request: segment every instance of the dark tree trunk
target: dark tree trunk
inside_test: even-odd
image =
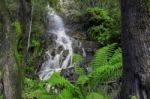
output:
[[[130,99],[132,95],[133,96],[136,96],[136,99],[150,99],[150,18],[149,18],[147,9],[146,0],[121,0],[122,16],[122,36],[123,56],[123,66],[124,64],[123,71],[123,76],[122,87],[119,99]]]
[[[3,69],[3,76],[4,92],[4,99],[21,99],[21,85],[19,73],[19,69],[16,63],[15,56],[16,40],[16,34],[14,30],[11,25],[12,24],[11,21],[10,16],[8,12],[8,10],[5,4],[5,0],[0,0],[0,15],[1,19],[2,29],[0,36],[3,36],[1,37],[0,38],[1,43],[0,50],[0,67],[4,68]]]

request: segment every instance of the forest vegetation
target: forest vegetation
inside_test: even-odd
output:
[[[150,38],[149,40],[150,32],[150,20],[149,16],[150,12],[150,0],[69,0],[0,0],[0,99],[150,99],[150,74],[149,70],[150,66]]]

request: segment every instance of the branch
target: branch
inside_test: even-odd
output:
[[[33,9],[34,9],[33,5],[34,5],[33,3],[31,10],[31,16],[30,20],[31,18],[29,30],[28,39],[27,52],[29,50],[30,44],[30,40],[32,27],[33,14]]]

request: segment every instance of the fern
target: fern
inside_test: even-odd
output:
[[[85,70],[81,67],[77,66],[76,68],[75,66],[75,74],[76,74],[80,76],[85,75]]]
[[[91,63],[93,69],[92,69],[91,73],[87,74],[86,73],[83,68],[79,67],[80,66],[75,67],[75,74],[79,76],[79,77],[76,83],[74,84],[73,84],[68,80],[59,74],[60,73],[54,72],[53,75],[45,82],[41,82],[29,79],[25,79],[26,82],[25,83],[26,87],[24,97],[27,98],[31,98],[36,97],[39,99],[106,99],[107,97],[103,96],[106,95],[105,92],[102,91],[104,90],[99,90],[100,87],[104,85],[103,84],[109,81],[113,81],[119,79],[122,74],[122,57],[121,53],[122,53],[120,48],[116,49],[116,44],[111,44],[96,51],[95,57],[94,58]],[[44,87],[46,83],[50,84],[51,86],[56,88],[58,91],[54,93],[54,92],[51,91],[47,92]],[[77,55],[75,59],[77,63],[81,61],[79,60],[82,60],[82,58]],[[102,94],[98,94],[98,92],[101,93],[103,92],[105,94],[101,95]]]
[[[97,51],[95,57],[92,62],[93,71],[91,72],[90,76],[92,85],[96,86],[99,83],[103,83],[109,81],[116,80],[120,78],[122,74],[122,60],[121,49],[119,48],[116,50],[115,51],[116,44],[112,44],[102,48]]]
[[[72,92],[68,91],[70,90],[65,89],[63,90],[62,90],[58,97],[60,99],[72,99],[73,95],[72,96]]]
[[[97,67],[102,66],[108,63],[109,60],[112,56],[116,46],[116,43],[109,45],[98,50],[97,50],[93,60],[92,60],[91,64],[93,68],[93,69],[97,69]]]
[[[58,95],[58,99],[72,99],[74,96],[76,98],[83,99],[82,93],[81,92],[79,88],[71,83],[71,82],[66,79],[59,74],[60,73],[55,72],[48,81],[49,84],[53,86],[56,86],[62,88],[59,94]],[[72,98],[70,98],[71,96]]]
[[[70,90],[73,90],[74,89],[74,85],[69,82],[68,80],[61,76],[60,75],[59,73],[55,72],[48,81],[49,84],[53,86],[62,86]]]
[[[121,74],[121,72],[122,64],[120,63],[116,63],[118,64],[110,65],[105,65],[101,67],[98,68],[91,73],[91,78],[93,81],[91,82],[101,82],[102,83],[107,81],[116,80],[119,78],[120,78]]]
[[[86,75],[82,75],[81,77],[80,75],[77,81],[77,84],[82,85],[83,85],[89,81],[89,77]]]
[[[116,50],[115,51],[112,57],[110,58],[109,63],[110,64],[114,64],[120,62],[122,63],[122,53],[121,55],[122,51],[121,53],[121,48],[119,48]]]
[[[39,99],[51,99],[52,95],[49,95],[48,91],[47,93],[44,87],[45,83],[45,82],[40,81],[36,80],[28,79],[30,78],[25,78],[25,83],[24,81],[25,86],[23,87],[25,87],[24,91],[23,96],[25,99],[33,99],[31,98],[35,97]]]
[[[87,96],[86,95],[86,99],[104,99],[106,98],[102,95],[98,93],[92,92]]]

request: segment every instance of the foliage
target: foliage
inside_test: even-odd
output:
[[[50,97],[48,93],[46,91],[44,87],[45,86],[45,82],[40,81],[38,80],[34,80],[27,78],[25,78],[24,85],[25,85],[24,88],[25,86],[23,97],[26,99],[27,97],[27,99],[31,98],[32,99],[33,97],[37,97],[39,99],[48,99],[48,97]]]
[[[110,8],[116,9],[114,10],[119,9],[119,1],[117,0],[76,0],[76,3],[77,1],[80,5],[81,9],[85,9],[89,7],[96,7],[107,8],[113,10]]]
[[[74,65],[77,66],[83,61],[83,57],[79,54],[73,54],[73,60],[72,60]]]
[[[78,54],[74,54],[73,57],[73,64],[76,65],[75,70],[75,74],[79,76],[76,82],[74,83],[73,83],[56,72],[46,81],[40,81],[36,79],[35,80],[33,79],[25,78],[25,82],[24,97],[26,99],[38,98],[36,99],[108,99],[108,98],[104,96],[108,94],[102,93],[102,92],[99,88],[106,83],[110,81],[118,80],[121,76],[122,72],[122,62],[121,49],[117,48],[117,44],[112,44],[111,43],[117,42],[119,41],[120,31],[119,32],[120,26],[120,14],[118,9],[116,5],[118,6],[118,2],[109,0],[75,0],[80,3],[82,7],[80,7],[86,11],[83,16],[86,23],[85,26],[86,30],[87,29],[89,40],[92,40],[97,41],[106,47],[104,47],[97,50],[95,54],[94,58],[91,63],[92,72],[85,72],[85,69],[80,66],[82,61],[83,61],[83,57],[82,56]],[[29,49],[29,52],[28,67],[26,67],[26,76],[29,77],[29,75],[34,74],[35,69],[34,71],[35,60],[39,57],[41,56],[44,51],[43,49],[45,44],[48,40],[47,41],[42,38],[45,34],[45,28],[43,20],[45,15],[47,11],[46,10],[47,2],[56,9],[59,9],[58,0],[32,0],[33,14],[33,18],[31,36],[31,45]],[[21,33],[20,26],[19,22],[15,22],[14,25],[18,34]],[[22,57],[20,53],[16,52],[16,57],[17,55],[18,59]],[[50,85],[51,87],[49,91],[47,91],[47,89],[46,85]],[[21,44],[18,44],[18,49],[22,48]],[[112,45],[106,45],[110,43]],[[55,88],[52,91],[51,88]],[[114,7],[114,9],[111,8]]]
[[[79,77],[77,81],[78,86],[79,85],[83,85],[87,83],[89,81],[89,77],[86,75],[83,75],[79,76]]]
[[[60,91],[60,93],[58,95],[59,98],[57,99],[72,99],[73,97],[76,98],[83,99],[83,97],[79,88],[71,83],[69,83],[71,82],[67,80],[63,77],[59,75],[61,74],[55,72],[52,76],[48,81],[49,84],[53,86],[57,86],[58,88],[62,88]]]
[[[21,24],[19,20],[15,20],[12,24],[12,25],[15,29],[16,35],[16,41],[17,45],[15,49],[15,55],[16,61],[19,67],[19,65],[21,65],[22,60],[23,62],[23,57],[21,49],[22,49],[22,47],[21,42],[23,33],[21,32],[23,32],[22,29]]]
[[[131,99],[137,99],[136,96],[131,96]]]
[[[150,14],[150,0],[146,0],[146,2],[148,9],[148,14]]]
[[[46,40],[48,39],[43,39],[44,35],[45,37],[45,33],[46,31],[45,30],[44,21],[43,21],[47,12],[47,9],[46,8],[49,1],[50,0],[31,0],[32,5],[31,6],[32,21],[30,40],[30,44],[28,52],[28,57],[29,55],[27,63],[28,66],[25,68],[26,76],[31,77],[31,76],[33,77],[35,73],[35,66],[37,62],[38,59],[39,61],[39,57],[42,56],[42,55],[44,51],[43,49],[46,43]]]
[[[22,32],[22,30],[20,22],[17,20],[11,25],[13,25],[17,34],[17,36],[20,36]]]
[[[40,42],[38,40],[32,39],[32,41],[31,46],[34,47],[39,47],[40,46]]]
[[[97,83],[93,85],[95,85],[99,83],[103,83],[104,82],[116,80],[121,77],[122,73],[121,68],[122,64],[118,63],[119,64],[109,65],[105,65],[101,67],[100,67],[92,72],[91,77],[91,78],[93,81],[91,82]]]
[[[97,68],[106,64],[107,64],[114,52],[116,45],[116,43],[113,44],[109,45],[108,45],[104,47],[97,50],[95,54],[94,58],[91,63],[93,69],[97,69]]]
[[[86,95],[86,99],[105,99],[104,96],[97,93],[92,92],[94,93],[91,92],[87,97]]]
[[[59,85],[71,90],[75,87],[67,80],[63,77],[62,76],[61,77],[59,73],[55,72],[50,78],[48,81],[48,82],[50,85],[55,86]],[[58,81],[59,81],[59,82],[58,83]]]
[[[51,6],[58,10],[59,10],[59,3],[58,5],[59,1],[60,0],[51,0],[49,1],[50,5]]]
[[[17,49],[15,52],[15,57],[17,61],[18,65],[20,65],[20,64],[23,60],[22,61],[23,57],[22,55]]]
[[[94,80],[91,82],[95,82],[96,80],[96,84],[93,85],[97,86],[95,85],[99,83],[99,82],[102,83],[108,81],[116,80],[121,77],[122,73],[122,60],[121,49],[119,48],[116,50],[115,51],[116,44],[112,44],[110,45],[109,45],[98,50],[97,51],[95,55],[94,59],[93,59],[91,64],[93,68],[93,70],[91,74],[91,80]]]
[[[40,17],[44,17],[43,16],[46,12],[46,7],[49,0],[43,0],[45,1],[41,0],[32,0],[32,4],[33,16],[34,17],[37,19],[42,18]]]
[[[44,82],[36,80],[26,79],[25,84],[25,92],[24,96],[27,97],[36,97],[40,99],[41,99],[41,96],[44,99],[55,97],[55,99],[108,99],[105,94],[100,91],[99,89],[105,82],[117,80],[119,79],[122,73],[122,63],[121,50],[120,48],[116,49],[117,48],[117,44],[110,44],[112,45],[108,45],[96,51],[95,56],[91,63],[92,67],[92,71],[88,74],[84,71],[84,69],[78,66],[74,69],[76,73],[79,77],[75,83],[75,84],[72,83],[68,80],[59,74],[60,73],[54,72],[53,74],[48,80]],[[46,84],[51,85],[49,86],[55,90],[55,91],[50,90],[50,91],[47,92],[45,86]],[[78,54],[77,57],[79,57]],[[79,58],[78,62],[80,60]],[[96,90],[94,89],[97,88]]]
[[[119,22],[116,17],[119,17],[115,15],[109,15],[109,11],[107,9],[95,7],[96,8],[89,8],[87,9],[85,14],[84,15],[87,20],[88,20],[86,25],[88,30],[87,33],[88,31],[88,36],[90,40],[94,40],[99,42],[103,45],[110,44],[108,43],[116,42],[117,39],[117,42],[120,35],[119,30]]]
[[[75,73],[78,75],[84,75],[85,73],[84,68],[78,66],[76,67],[75,68]]]

